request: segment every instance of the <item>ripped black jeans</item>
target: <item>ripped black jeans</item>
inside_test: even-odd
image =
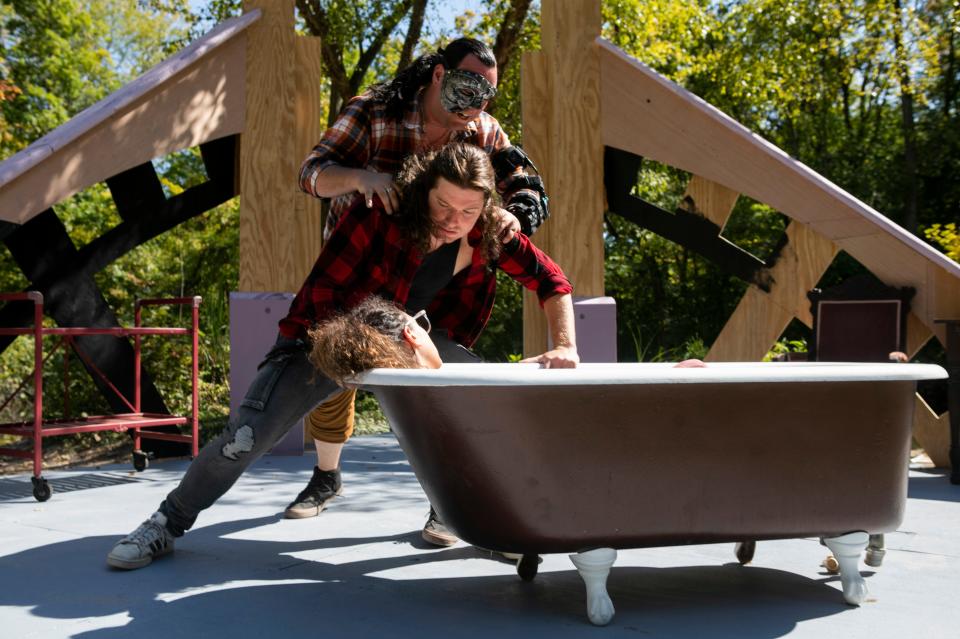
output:
[[[341,389],[335,383],[316,371],[307,358],[308,346],[303,340],[280,337],[265,357],[237,412],[231,415],[227,428],[215,439],[206,444],[192,463],[178,486],[169,493],[158,509],[168,517],[167,527],[175,536],[180,536],[193,525],[200,512],[212,505],[230,489],[246,468],[268,450],[288,432],[290,428],[316,406]],[[431,336],[444,362],[475,363],[481,359],[467,349],[436,331]]]
[[[231,417],[227,428],[215,439],[206,444],[192,463],[178,486],[168,494],[160,509],[168,518],[168,527],[177,537],[192,526],[200,512],[213,504],[229,490],[248,466],[266,452],[289,431],[292,426],[318,404],[340,389],[335,383],[316,371],[307,359],[307,344],[302,340],[294,340],[280,336],[260,365],[240,407]]]

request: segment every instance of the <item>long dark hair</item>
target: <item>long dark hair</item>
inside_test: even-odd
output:
[[[482,41],[472,38],[463,37],[453,41],[444,48],[440,48],[434,53],[421,56],[400,72],[390,81],[373,85],[366,91],[375,101],[387,104],[387,115],[398,120],[403,117],[406,105],[416,94],[420,88],[429,84],[433,70],[437,64],[442,64],[447,69],[456,69],[467,55],[474,55],[488,68],[496,67],[496,60],[491,49]]]
[[[489,266],[493,266],[499,256],[500,242],[496,236],[497,227],[495,211],[500,202],[495,186],[495,174],[488,155],[478,147],[463,143],[451,143],[438,150],[413,155],[407,158],[396,178],[401,197],[400,213],[395,218],[405,234],[424,253],[428,251],[435,226],[430,216],[429,193],[441,178],[461,188],[476,190],[483,194],[484,202],[478,223],[482,232],[481,249]]]

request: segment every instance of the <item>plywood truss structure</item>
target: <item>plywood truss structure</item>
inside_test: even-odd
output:
[[[602,130],[604,144],[691,172],[694,176],[687,193],[721,228],[733,205],[732,193],[740,193],[771,206],[792,219],[787,229],[791,255],[780,258],[774,268],[775,285],[768,294],[752,287],[713,346],[709,358],[716,360],[758,360],[779,336],[794,316],[810,324],[805,293],[814,286],[839,250],[845,250],[889,286],[912,286],[918,290],[913,302],[908,349],[914,353],[934,334],[943,339],[943,327],[934,323],[934,319],[960,317],[960,266],[894,223],[710,105],[630,57],[604,40],[596,41],[601,62]]]
[[[240,290],[249,291],[294,292],[315,261],[321,245],[319,201],[296,191],[296,167],[321,134],[320,40],[295,34],[294,0],[244,0],[245,15],[225,21],[192,44],[0,164],[0,234],[32,288],[44,293],[48,315],[62,326],[115,325],[116,319],[93,278],[96,272],[145,241],[240,194],[241,238]],[[53,206],[99,182],[108,186],[121,222],[83,247],[75,247]],[[152,162],[169,154],[199,146],[209,180],[167,198]],[[131,366],[124,339],[108,338],[116,342],[83,348],[112,383],[125,392]],[[0,309],[0,326],[15,326],[28,322],[19,306],[8,305]],[[160,398],[147,379],[144,399],[148,411],[166,412]],[[0,352],[10,343],[0,340]]]
[[[917,291],[908,320],[907,348],[911,356],[934,334],[943,342],[943,327],[933,320],[960,318],[960,266],[835,185],[696,96],[663,77],[598,36],[589,45],[578,49],[582,58],[596,57],[600,81],[599,94],[593,99],[580,95],[581,103],[599,103],[601,117],[598,141],[582,128],[570,129],[577,137],[561,147],[567,156],[578,156],[584,147],[590,155],[603,146],[618,149],[692,173],[684,199],[689,209],[697,211],[722,230],[740,193],[773,207],[790,218],[785,243],[775,263],[769,268],[770,281],[762,288],[752,283],[710,350],[709,361],[756,361],[762,358],[794,317],[812,325],[806,292],[815,286],[840,250],[846,251],[889,286],[913,286]],[[558,186],[551,145],[559,144],[549,124],[556,108],[550,101],[550,80],[566,72],[544,69],[545,60],[556,60],[544,34],[544,52],[524,57],[524,131],[546,132],[537,142],[551,195],[557,194]],[[917,397],[917,435],[936,462],[947,463],[947,415],[939,418]],[[575,219],[561,209],[552,232],[545,234],[553,255],[566,268],[570,256],[557,249],[554,233],[582,238]],[[527,99],[539,95],[546,108],[535,114]],[[583,30],[586,20],[579,20],[576,28]],[[581,208],[576,217],[587,215]]]
[[[772,207],[791,219],[777,260],[766,270],[763,288],[752,283],[709,352],[709,361],[755,361],[762,358],[794,318],[812,324],[806,292],[815,286],[841,249],[847,252],[889,286],[912,286],[917,290],[908,319],[907,349],[912,356],[934,335],[944,341],[944,327],[933,320],[960,318],[960,266],[709,104],[634,59],[600,37],[599,4],[591,0],[559,0],[542,7],[542,51],[524,54],[522,62],[524,145],[538,163],[550,193],[552,216],[535,238],[564,267],[580,295],[597,295],[597,277],[602,278],[603,258],[597,221],[602,218],[603,204],[576,195],[584,192],[603,193],[603,180],[594,169],[601,164],[606,146],[684,170],[693,175],[685,191],[684,208],[701,214],[721,232],[740,193]],[[946,415],[939,418],[918,398],[917,434],[936,461],[946,461]],[[530,303],[526,305],[524,350],[528,355],[545,347],[545,331]],[[598,87],[586,76],[597,72]]]
[[[17,224],[24,224],[39,213],[90,186],[153,159],[242,131],[244,119],[244,57],[247,29],[261,17],[258,12],[225,22],[175,55],[36,141],[28,147],[0,164],[0,219]]]
[[[0,164],[0,219],[20,226],[83,189],[175,152],[232,136],[243,136],[234,162],[239,176],[237,190],[241,195],[241,291],[296,291],[320,250],[320,202],[297,192],[295,171],[321,133],[320,70],[319,40],[294,33],[294,0],[246,0],[244,15],[225,21],[197,41]]]

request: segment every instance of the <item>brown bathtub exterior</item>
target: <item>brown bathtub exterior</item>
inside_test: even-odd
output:
[[[915,381],[804,382],[800,383],[653,383],[621,385],[375,386],[374,390],[426,494],[446,522],[463,540],[488,549],[524,553],[578,552],[600,547],[625,548],[801,537],[833,537],[853,531],[880,533],[896,530],[904,514]]]

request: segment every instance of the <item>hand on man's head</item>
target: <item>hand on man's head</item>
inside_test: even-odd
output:
[[[364,196],[366,205],[370,209],[373,205],[373,199],[375,195],[379,197],[387,214],[391,215],[399,211],[399,196],[391,174],[377,172],[366,168],[358,173],[358,184],[356,190]]]

